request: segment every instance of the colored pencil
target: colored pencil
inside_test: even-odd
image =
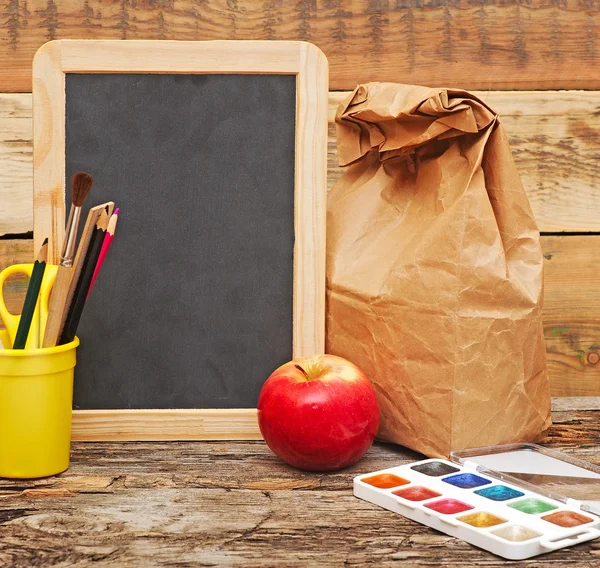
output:
[[[94,181],[88,173],[78,172],[72,178],[72,202],[66,227],[64,240],[57,274],[50,300],[48,310],[48,317],[46,327],[44,331],[43,347],[51,347],[56,345],[61,332],[61,327],[64,321],[64,312],[67,301],[67,296],[73,275],[72,266],[82,205],[87,197]]]
[[[104,210],[101,214],[96,224],[90,240],[89,246],[75,290],[72,303],[70,307],[60,339],[59,345],[71,342],[75,337],[76,332],[83,310],[88,292],[94,272],[102,247],[110,217],[108,211]]]
[[[94,272],[90,286],[87,295],[86,299],[88,298],[91,292],[101,267],[103,263],[109,248],[110,248],[114,235],[118,219],[119,209],[117,208],[111,217],[109,222],[100,253]]]
[[[48,250],[48,239],[46,238],[40,250],[37,258],[34,264],[25,299],[14,342],[13,349],[25,349],[38,299],[47,262]]]

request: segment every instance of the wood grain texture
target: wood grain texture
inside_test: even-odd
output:
[[[552,412],[566,412],[576,410],[600,410],[600,397],[589,396],[591,397],[556,397],[552,399]]]
[[[49,237],[49,258],[57,264],[64,233],[65,206],[64,202],[65,170],[65,73],[104,73],[137,72],[142,73],[287,74],[296,76],[297,91],[294,215],[295,238],[294,245],[293,355],[297,357],[323,352],[325,343],[325,227],[327,156],[327,62],[320,50],[307,42],[229,41],[200,42],[150,41],[90,41],[65,40],[49,42],[37,51],[33,66],[33,137],[34,249],[44,238]],[[53,334],[45,337],[45,343],[52,342]]]
[[[570,236],[543,236],[541,240],[545,258],[545,304],[543,314],[551,390],[553,396],[600,396],[600,282],[600,271],[596,265],[596,259],[600,254],[600,235]],[[33,255],[32,240],[0,240],[0,270],[13,263],[31,262]],[[19,313],[25,295],[27,283],[24,279],[6,283],[5,297],[12,313]]]
[[[33,225],[32,188],[32,106],[31,95],[0,95],[0,235],[15,233],[24,233],[32,230]]]
[[[45,238],[49,239],[48,257],[51,264],[60,264],[60,251],[64,238],[66,217],[65,212],[65,120],[66,107],[65,102],[65,76],[61,69],[61,54],[56,43],[49,43],[36,53],[33,71],[33,80],[36,93],[33,103],[36,109],[33,113],[33,185],[34,247]]]
[[[395,445],[375,444],[361,461],[349,468],[333,473],[300,472],[284,464],[262,442],[215,442],[205,443],[73,443],[71,468],[62,475],[38,480],[0,480],[0,565],[21,568],[32,566],[78,566],[123,567],[215,565],[222,566],[278,567],[317,566],[329,567],[397,565],[472,568],[483,565],[491,568],[517,566],[513,561],[507,561],[352,496],[352,477],[361,473],[381,469],[420,459],[420,455]],[[553,412],[554,424],[544,445],[600,465],[600,409],[583,411],[573,410]],[[600,541],[593,541],[535,558],[518,566],[591,568],[600,561]]]
[[[500,115],[509,137],[513,153],[540,229],[545,232],[569,231],[574,232],[600,231],[600,179],[596,172],[596,163],[600,154],[600,92],[495,92],[479,93]],[[32,230],[32,155],[31,94],[0,94],[0,235],[8,233],[22,233]],[[349,93],[330,92],[329,99],[328,186],[332,186],[344,170],[338,167],[334,121],[336,105]]]
[[[544,329],[551,381],[551,393],[556,396],[584,396],[600,394],[600,270],[596,261],[600,253],[600,235],[562,237],[552,236],[543,237],[542,243],[545,257],[545,300],[543,313]]]
[[[73,414],[72,439],[76,441],[100,441],[105,440],[118,441],[211,440],[262,440],[257,420],[257,411],[253,409],[232,409],[178,410],[75,410]]]
[[[468,0],[439,1],[399,0],[395,1],[319,0],[292,2],[257,0],[150,0],[146,1],[58,0],[4,0],[0,23],[0,62],[0,92],[27,92],[31,90],[31,62],[37,48],[48,40],[64,38],[209,40],[224,39],[308,40],[319,46],[328,57],[331,69],[331,89],[352,89],[357,82],[377,80],[433,85],[459,85],[471,89],[549,89],[600,88],[598,28],[600,24],[599,7],[592,2],[582,4],[572,0],[553,2],[546,0],[472,2]]]
[[[293,353],[294,357],[308,356],[325,351],[325,285],[327,158],[328,70],[327,61],[321,51],[307,43],[298,48],[301,54],[296,71],[296,130],[294,219],[295,233],[294,256],[294,303],[293,310],[294,344]],[[240,59],[245,62],[247,55]]]

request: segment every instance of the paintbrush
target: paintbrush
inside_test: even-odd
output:
[[[93,184],[92,176],[84,172],[78,172],[72,176],[72,202],[65,232],[65,237],[61,254],[59,266],[48,309],[48,318],[44,335],[43,347],[52,347],[56,345],[60,336],[62,325],[64,321],[64,315],[66,301],[71,282],[72,274],[72,267],[82,206]]]
[[[78,172],[73,175],[72,180],[72,203],[65,231],[65,238],[60,259],[60,266],[68,267],[72,266],[74,257],[82,205],[88,195],[93,183],[92,177],[88,174],[84,172]]]

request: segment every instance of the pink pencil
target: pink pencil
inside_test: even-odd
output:
[[[102,245],[100,253],[93,275],[92,279],[86,298],[88,299],[94,284],[109,248],[110,248],[114,235],[118,219],[119,209],[118,207],[114,212],[109,221],[104,239]]]

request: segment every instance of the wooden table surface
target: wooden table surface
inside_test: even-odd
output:
[[[592,568],[600,565],[600,539],[522,562],[507,561],[352,496],[352,479],[355,475],[420,459],[418,454],[396,446],[377,443],[358,464],[341,471],[327,474],[305,473],[289,467],[276,458],[262,442],[175,442],[167,443],[73,443],[71,469],[59,476],[38,480],[0,480],[0,567],[60,566],[142,567],[151,566],[304,566],[389,565],[463,567],[480,566],[571,566]],[[553,408],[554,424],[544,444],[600,465],[600,398],[554,399]]]

